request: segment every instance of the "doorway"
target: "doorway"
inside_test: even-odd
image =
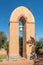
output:
[[[19,22],[19,52],[21,57],[23,57],[23,24],[20,20]]]
[[[24,17],[21,17],[19,23],[19,53],[21,57],[26,57],[26,37],[25,32],[26,34],[25,29],[25,21]]]

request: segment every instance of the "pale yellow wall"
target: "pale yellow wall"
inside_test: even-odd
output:
[[[19,44],[18,31],[18,23],[10,23],[10,38],[9,47],[10,51],[8,52],[11,54],[17,54],[19,50]]]

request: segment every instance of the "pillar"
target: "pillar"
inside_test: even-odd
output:
[[[29,41],[30,39],[31,41],[31,37],[34,38],[35,38],[35,30],[34,23],[32,22],[28,23],[30,22],[26,22],[26,50],[27,58],[30,59],[33,46],[32,44],[34,43],[30,44]]]
[[[10,26],[9,31],[10,31],[9,34],[10,32],[9,36],[10,34],[9,39],[9,59],[16,59],[20,57],[19,54],[19,41],[18,28],[18,23],[16,22],[10,22]]]

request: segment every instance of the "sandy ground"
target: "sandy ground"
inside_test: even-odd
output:
[[[34,65],[34,61],[33,60],[23,59],[20,59],[16,60],[12,60],[0,62],[0,65]]]

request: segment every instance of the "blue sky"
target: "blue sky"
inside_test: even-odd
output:
[[[38,38],[43,37],[43,0],[0,0],[0,31],[4,31],[6,34],[8,38],[8,25],[10,18],[10,16],[12,12],[16,7],[20,6],[24,6],[28,8],[29,7],[35,18],[35,22],[36,30],[36,39],[40,39]]]

